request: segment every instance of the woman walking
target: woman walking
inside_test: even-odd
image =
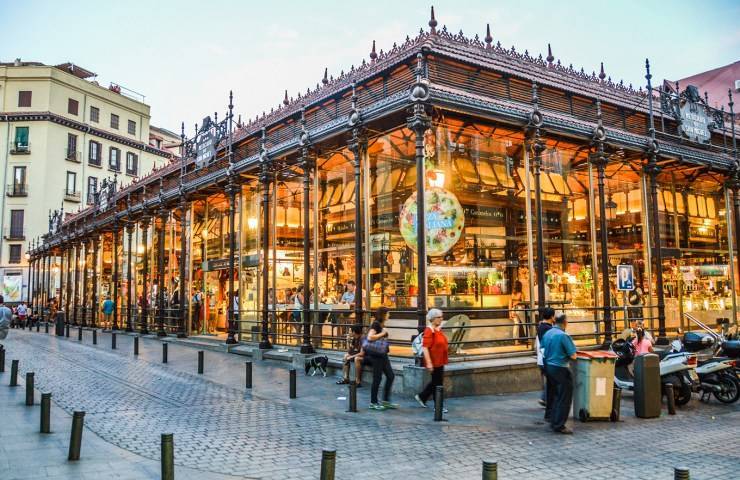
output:
[[[388,309],[384,307],[380,307],[377,311],[375,320],[372,324],[369,330],[363,345],[363,350],[365,355],[371,362],[373,369],[373,377],[371,389],[371,402],[369,406],[370,410],[377,410],[382,411],[390,408],[395,409],[399,405],[390,402],[390,397],[394,376],[388,355],[389,344],[388,343],[388,332],[385,328],[385,322],[387,321],[389,313]],[[383,403],[379,402],[378,395],[381,379],[384,374],[386,378],[383,393]]]
[[[444,365],[448,364],[448,340],[441,327],[444,318],[441,310],[433,308],[427,314],[426,319],[428,324],[423,333],[423,352],[424,364],[426,368],[431,374],[431,380],[426,386],[423,391],[416,395],[415,399],[422,407],[427,408],[426,402],[433,394],[437,386],[443,386]],[[442,412],[446,412],[445,408]]]

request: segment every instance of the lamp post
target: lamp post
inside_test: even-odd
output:
[[[24,256],[26,260],[27,264],[27,293],[26,300],[29,305],[31,304],[31,287],[32,283],[31,278],[32,273],[31,272],[31,256],[29,252],[30,246],[28,246]]]

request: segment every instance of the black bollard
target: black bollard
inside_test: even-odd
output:
[[[173,433],[161,434],[161,480],[174,480],[174,450]]]
[[[45,322],[45,333],[48,334],[49,332],[49,322],[47,322],[49,321]]]
[[[674,480],[690,480],[690,472],[688,468],[682,467],[675,467],[674,470]]]
[[[27,372],[26,375],[25,386],[26,384],[26,393],[25,406],[32,406],[34,403],[34,372]]]
[[[40,421],[40,433],[50,433],[50,419],[51,397],[52,393],[42,393],[41,398]]]
[[[621,402],[622,390],[616,386],[613,388],[612,411],[609,419],[613,422],[619,422],[621,417]]]
[[[136,336],[134,338],[134,355],[138,356],[139,354],[139,338],[140,337]]]
[[[250,361],[246,361],[245,364],[245,388],[247,389],[251,389],[252,387],[252,362]]]
[[[666,397],[666,402],[669,415],[675,415],[676,411],[675,404],[674,389],[673,391],[674,386],[669,383],[663,385],[664,393]]]
[[[40,322],[37,322],[36,325],[36,332],[39,333],[40,331]]]
[[[32,331],[33,326],[33,322],[34,321],[30,320],[28,322],[28,330],[31,331]]]
[[[292,367],[289,372],[289,395],[290,399],[294,399],[297,397],[296,390],[296,370]]]
[[[97,329],[93,329],[93,345],[97,345]]]
[[[443,421],[443,411],[444,393],[443,386],[439,385],[435,387],[434,398],[435,405],[434,408],[434,421]]]
[[[65,327],[65,337],[69,338],[70,334],[70,328],[69,324],[66,324]]]
[[[335,480],[335,474],[336,450],[322,450],[322,455],[320,475],[320,480]]]
[[[201,351],[198,351],[198,374],[203,374],[204,372],[204,353],[201,349]]]
[[[80,459],[80,455],[82,435],[84,424],[85,411],[75,411],[73,415],[68,457],[68,461],[76,461]]]
[[[14,387],[18,386],[18,379],[17,381],[18,372],[19,360],[12,360],[11,365],[11,374],[9,386]]]
[[[163,343],[162,346],[162,363],[168,363],[168,345],[167,343]]]
[[[4,373],[5,371],[5,351],[4,347],[0,344],[0,373]]]
[[[355,381],[351,381],[348,386],[348,412],[355,413],[357,412],[357,385]]]
[[[111,334],[111,349],[113,349],[113,350],[117,348],[116,342],[117,342],[116,334],[117,333],[113,332]]]
[[[482,463],[482,480],[497,480],[497,462],[485,461],[485,459]]]
[[[83,335],[82,326],[78,327],[78,341],[82,341]]]

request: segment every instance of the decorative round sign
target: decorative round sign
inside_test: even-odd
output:
[[[438,187],[427,187],[425,197],[426,210],[425,215],[427,256],[439,256],[444,254],[457,243],[461,236],[464,225],[464,216],[462,207],[457,198],[453,193]],[[417,195],[415,191],[404,203],[400,212],[400,232],[406,243],[412,250],[416,252],[417,240]]]

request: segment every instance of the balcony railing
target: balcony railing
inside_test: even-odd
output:
[[[23,197],[28,196],[28,184],[12,183],[14,184],[8,184],[6,189],[6,193],[8,197]]]
[[[23,227],[18,227],[12,226],[10,227],[6,227],[4,233],[4,238],[7,240],[25,240],[25,235]]]
[[[81,163],[81,152],[74,150],[76,149],[71,149],[67,148],[64,152],[66,160],[77,163]]]
[[[10,151],[10,154],[30,154],[31,150],[30,145],[30,143],[13,142],[12,147]]]
[[[63,192],[64,196],[64,200],[67,201],[79,203],[81,200],[81,192],[77,191],[72,191],[64,188]]]

